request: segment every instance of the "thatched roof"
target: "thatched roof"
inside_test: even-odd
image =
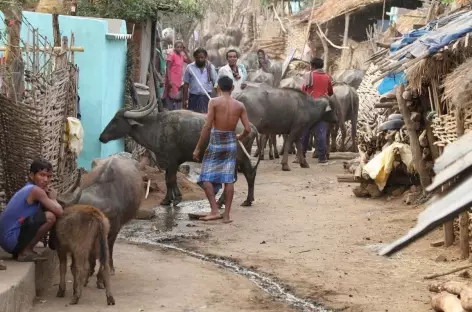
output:
[[[409,86],[417,89],[421,89],[423,84],[427,84],[451,72],[458,64],[462,64],[464,60],[472,56],[472,46],[469,42],[470,33],[463,33],[457,40],[453,40],[453,34],[468,29],[467,26],[470,26],[470,18],[472,18],[472,12],[468,10],[462,10],[438,20],[439,27],[431,30],[429,32],[403,48],[387,56],[388,51],[385,51],[383,57],[379,54],[374,62],[379,64],[382,77],[385,77],[387,74],[405,72],[406,74]],[[424,42],[433,42],[440,37],[444,40],[450,39],[445,46],[436,51],[435,49],[429,51],[427,44],[425,47]]]
[[[378,4],[384,2],[381,0],[327,0],[313,12],[313,20],[321,24],[325,23],[335,18],[343,15],[349,13],[356,11],[366,6],[373,4]],[[303,23],[308,22],[310,15],[311,11],[311,7],[310,7],[293,16],[292,18],[294,22]]]
[[[444,97],[453,107],[458,105],[463,108],[468,108],[472,106],[472,71],[470,70],[472,67],[472,58],[469,58],[463,63],[459,66],[450,74],[446,78],[444,82],[445,89],[444,92]]]
[[[396,30],[402,34],[406,33],[412,30],[414,25],[421,24],[425,24],[426,22],[426,18],[427,12],[423,9],[416,9],[418,10],[413,10],[399,17],[396,22],[395,25]]]

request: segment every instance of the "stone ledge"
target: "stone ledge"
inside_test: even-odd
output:
[[[33,306],[33,300],[50,286],[51,280],[54,272],[58,265],[58,260],[56,252],[46,248],[36,248],[37,251],[49,259],[47,261],[39,262],[35,265],[35,263],[21,263],[13,260],[9,254],[0,249],[0,258],[6,266],[6,270],[0,271],[0,311],[5,312],[30,312]]]

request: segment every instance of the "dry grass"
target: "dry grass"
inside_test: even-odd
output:
[[[382,0],[345,0],[341,1],[337,0],[327,0],[313,12],[313,20],[321,24],[326,22],[337,17],[356,10],[364,6],[367,6],[371,4],[382,3]],[[307,23],[311,12],[311,7],[303,11],[293,17],[294,22],[303,23]]]
[[[468,108],[472,107],[472,71],[470,70],[472,67],[472,58],[468,59],[454,70],[454,71],[445,78],[444,83],[445,90],[444,91],[444,99],[450,103],[454,107],[459,106],[463,108]]]
[[[451,47],[438,53],[433,56],[420,61],[406,70],[406,74],[409,84],[409,86],[417,89],[421,89],[422,85],[429,84],[433,78],[440,81],[459,65],[465,62],[468,58],[472,57],[472,49],[470,45],[466,47],[464,43],[464,38],[461,38],[457,45],[452,44]]]

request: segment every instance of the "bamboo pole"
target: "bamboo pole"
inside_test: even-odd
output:
[[[349,28],[350,19],[350,15],[351,14],[347,13],[345,15],[345,25],[343,39],[343,44],[342,44],[345,48],[348,44]],[[352,55],[352,51],[351,50],[343,49],[341,53],[341,64],[344,65],[345,63],[346,55],[347,53],[351,53]],[[349,69],[347,68],[340,68],[343,69]]]
[[[312,20],[313,14],[316,4],[316,0],[313,0],[311,11],[308,22],[308,24],[305,35],[305,41],[303,46],[301,50],[301,58],[303,59],[305,48],[308,42],[311,30]]]
[[[78,46],[72,46],[68,48],[66,51],[80,52],[85,52],[84,47]],[[37,47],[36,50],[43,51],[50,51],[52,47],[45,46],[47,47]],[[21,47],[22,51],[34,52],[34,51],[33,47]],[[62,49],[59,45],[59,47],[54,47],[54,52],[61,52],[61,48]],[[3,52],[7,50],[7,47],[3,46],[1,46],[0,49],[1,52]]]

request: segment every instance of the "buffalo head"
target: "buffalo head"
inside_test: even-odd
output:
[[[338,118],[337,113],[338,115],[338,109],[336,103],[336,99],[333,97],[327,97],[327,96],[322,98],[322,100],[326,102],[326,108],[323,114],[322,120],[328,123],[336,124],[338,122]]]
[[[107,143],[110,141],[122,138],[126,135],[130,133],[133,127],[140,126],[139,119],[147,116],[154,111],[157,106],[158,102],[155,98],[151,98],[146,106],[142,108],[136,110],[132,110],[120,109],[115,115],[102,132],[99,138],[101,143]]]

